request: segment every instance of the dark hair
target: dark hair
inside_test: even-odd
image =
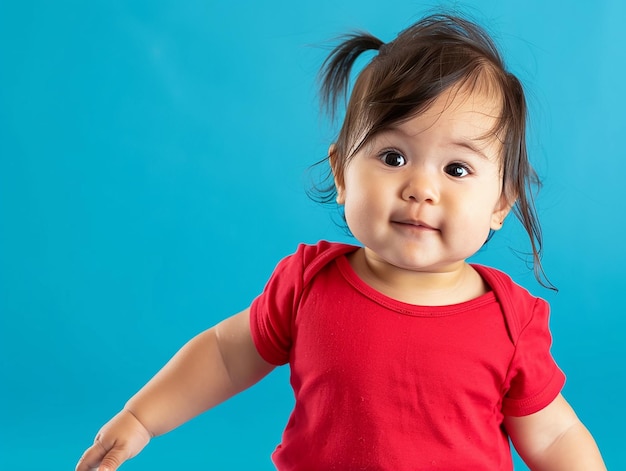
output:
[[[492,132],[501,141],[502,149],[503,196],[509,201],[515,201],[512,210],[527,232],[531,243],[535,276],[542,286],[555,289],[545,275],[541,263],[542,235],[533,199],[533,189],[540,186],[539,180],[528,159],[526,144],[526,129],[527,109],[523,88],[519,80],[506,69],[499,51],[487,32],[475,23],[461,17],[444,14],[435,14],[424,18],[403,31],[392,41],[386,44],[369,33],[358,32],[344,36],[342,42],[334,48],[323,64],[320,73],[322,104],[334,119],[340,100],[348,95],[351,70],[357,58],[365,51],[377,50],[378,54],[365,66],[356,79],[347,106],[344,121],[335,143],[335,152],[322,161],[329,161],[335,178],[342,182],[345,167],[358,150],[379,132],[408,119],[427,109],[441,93],[456,87],[491,94],[501,102],[500,115]],[[316,200],[327,203],[335,201],[336,186],[332,183],[325,188],[317,188]]]

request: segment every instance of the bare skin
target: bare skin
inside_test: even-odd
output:
[[[151,438],[169,431],[254,384],[275,368],[260,357],[252,341],[249,324],[249,308],[193,338],[165,365],[163,369],[134,396],[129,400],[124,409],[103,426],[97,435],[93,445],[84,452],[75,471],[87,471],[96,468],[100,471],[115,471],[125,461],[137,455],[147,444]]]
[[[578,418],[573,410],[560,394],[552,403],[537,413],[522,417],[505,417],[505,427],[517,451],[529,468],[534,471],[606,470],[599,450],[592,436]]]

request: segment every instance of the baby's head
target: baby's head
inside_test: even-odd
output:
[[[526,147],[526,104],[523,89],[518,79],[506,70],[502,59],[493,41],[483,29],[468,20],[448,15],[434,15],[425,18],[400,33],[396,39],[386,44],[369,34],[360,33],[347,36],[343,42],[333,50],[322,68],[321,81],[322,101],[333,115],[341,97],[347,93],[351,67],[362,52],[373,49],[379,52],[364,68],[357,77],[348,102],[344,121],[329,158],[335,181],[343,183],[344,172],[354,155],[379,133],[426,111],[434,101],[444,93],[459,91],[496,105],[499,110],[494,126],[485,137],[497,140],[501,147],[500,158],[502,196],[509,204],[529,235],[534,256],[536,275],[540,275],[541,232],[533,204],[532,187],[538,183],[535,172],[529,162]],[[336,187],[332,186],[325,196],[327,201],[335,198]],[[485,111],[492,113],[493,105]]]

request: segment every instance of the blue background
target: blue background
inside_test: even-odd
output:
[[[323,157],[336,132],[318,112],[315,79],[329,40],[354,28],[367,29],[387,42],[435,4],[409,1],[219,2],[65,0],[60,2],[0,0],[0,470],[70,470],[99,428],[190,337],[246,306],[262,288],[276,262],[302,242],[347,239],[333,221],[334,212],[307,200],[308,166]],[[569,377],[564,393],[595,436],[610,469],[621,467],[626,414],[620,398],[625,386],[624,305],[624,149],[625,3],[620,0],[576,2],[476,0],[463,7],[492,31],[510,65],[526,84],[531,111],[529,142],[533,160],[545,183],[538,204],[545,235],[545,269],[560,291],[557,295],[538,286],[523,260],[510,249],[527,250],[525,237],[513,218],[475,260],[499,267],[552,304],[553,353]],[[272,469],[269,456],[279,439],[293,401],[285,367],[241,395],[153,442],[123,469]]]

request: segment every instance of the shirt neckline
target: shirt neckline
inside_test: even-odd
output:
[[[386,295],[372,287],[359,277],[350,264],[345,253],[336,259],[336,264],[339,271],[342,276],[354,289],[367,298],[376,303],[388,309],[407,315],[426,317],[439,317],[462,314],[466,312],[471,311],[489,304],[496,302],[496,296],[492,289],[486,293],[478,297],[459,303],[446,305],[432,306],[416,305],[397,300]]]

